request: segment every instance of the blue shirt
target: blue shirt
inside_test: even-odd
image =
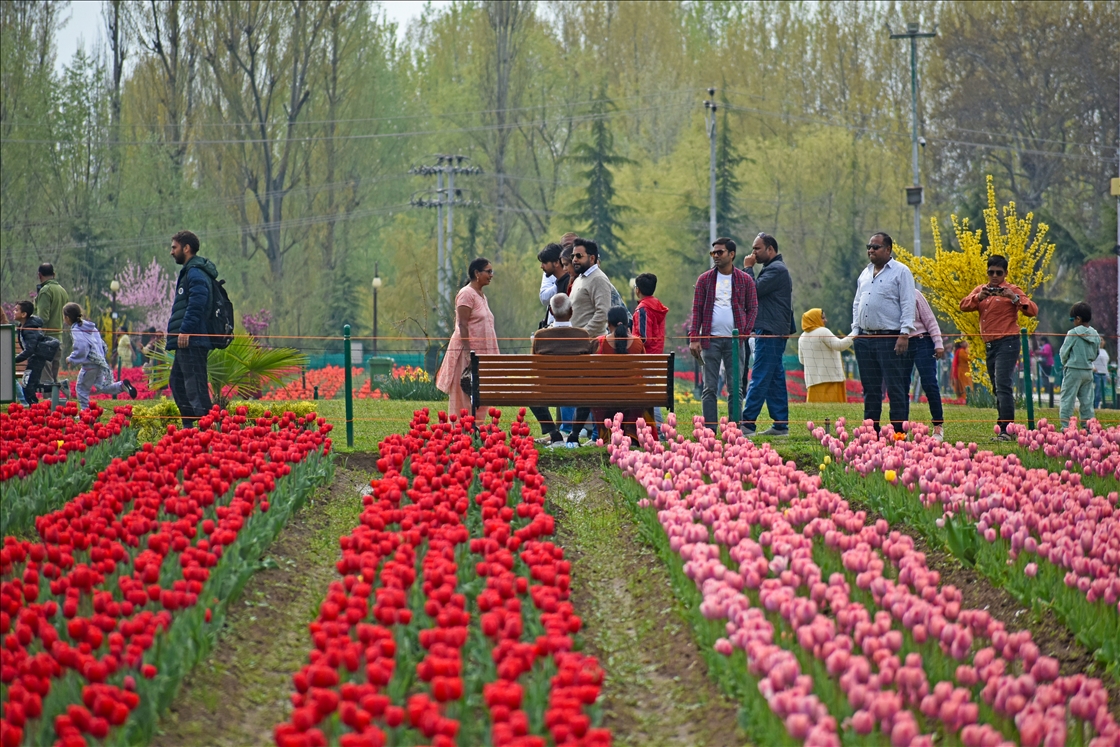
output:
[[[856,295],[853,303],[852,332],[857,335],[867,330],[900,330],[901,334],[909,335],[914,331],[916,310],[915,283],[911,271],[903,264],[892,258],[876,276],[874,264],[869,264],[859,276]]]

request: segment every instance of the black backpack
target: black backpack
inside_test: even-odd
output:
[[[210,336],[211,346],[216,349],[225,349],[231,344],[234,332],[234,309],[224,285],[226,281],[211,278],[211,313],[208,320],[207,329]]]

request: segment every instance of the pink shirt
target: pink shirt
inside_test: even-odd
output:
[[[920,291],[915,291],[916,311],[914,329],[911,338],[925,334],[930,336],[934,344],[935,349],[943,349],[943,340],[937,321],[927,300]]]

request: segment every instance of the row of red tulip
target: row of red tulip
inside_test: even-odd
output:
[[[553,519],[544,509],[545,486],[536,466],[537,454],[522,412],[506,434],[497,425],[500,413],[491,409],[491,423],[481,424],[475,441],[472,416],[431,419],[427,410],[417,411],[407,433],[390,436],[380,444],[379,478],[372,481],[359,526],[341,540],[340,581],[333,584],[310,630],[314,647],[307,665],[294,675],[293,716],[274,730],[279,747],[317,747],[328,744],[355,747],[389,744],[474,745],[486,744],[545,747],[547,734],[555,745],[606,745],[610,733],[593,727],[585,708],[598,698],[603,673],[594,659],[574,652],[572,635],[582,627],[569,600],[570,569],[561,549],[544,539],[554,531]]]
[[[618,423],[612,424],[610,460],[646,489],[641,505],[654,506],[669,546],[685,561],[684,570],[702,592],[701,610],[709,619],[726,620],[726,636],[715,642],[716,651],[731,656],[741,651],[761,693],[791,739],[808,745],[840,745],[840,727],[898,747],[929,746],[935,741],[956,740],[967,746],[1064,744],[1071,732],[1098,747],[1117,743],[1120,730],[1107,708],[1108,695],[1100,681],[1080,676],[1060,677],[1058,660],[1043,656],[1027,631],[1012,633],[984,610],[963,609],[959,590],[943,584],[910,539],[881,519],[872,524],[840,496],[821,487],[821,477],[807,475],[767,446],[756,447],[733,425],[722,425],[722,442],[696,422],[693,442],[677,434],[672,416],[663,428],[669,444],[661,444],[648,428],[639,428],[639,450],[632,450]]]
[[[0,412],[0,482],[28,476],[41,466],[60,464],[67,461],[69,452],[84,452],[101,441],[118,435],[129,423],[130,407],[115,408],[114,413],[107,422],[100,422],[105,411],[93,402],[88,410],[79,410],[76,401],[70,401],[53,410],[49,402],[40,402],[28,407],[13,403]]]
[[[176,686],[219,625],[228,596],[251,570],[261,546],[274,534],[291,509],[329,469],[318,457],[330,452],[329,425],[313,416],[266,416],[249,422],[242,407],[234,416],[216,408],[189,431],[169,426],[165,437],[124,459],[117,459],[99,475],[91,490],[76,497],[60,510],[36,519],[37,542],[5,537],[0,554],[0,682],[3,687],[0,746],[56,744],[77,747],[122,729],[124,742],[154,729],[158,706]],[[266,517],[273,499],[279,509]],[[317,474],[304,469],[314,461]]]

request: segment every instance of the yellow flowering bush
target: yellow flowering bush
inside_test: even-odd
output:
[[[896,243],[894,255],[911,270],[933,308],[951,320],[969,342],[972,379],[991,389],[986,370],[986,351],[979,334],[979,314],[959,310],[960,301],[976,287],[987,282],[987,259],[989,255],[1003,255],[1008,261],[1008,281],[1020,287],[1031,297],[1039,286],[1053,277],[1047,272],[1055,249],[1055,244],[1047,240],[1048,224],[1040,222],[1035,226],[1033,212],[1019,218],[1014,200],[998,209],[992,175],[987,175],[987,207],[983,212],[985,228],[972,230],[967,218],[960,219],[954,214],[951,218],[959,249],[944,246],[937,218],[931,218],[935,250],[934,255],[918,258]],[[1019,313],[1019,325],[1032,333],[1038,324],[1037,318],[1029,318]]]

